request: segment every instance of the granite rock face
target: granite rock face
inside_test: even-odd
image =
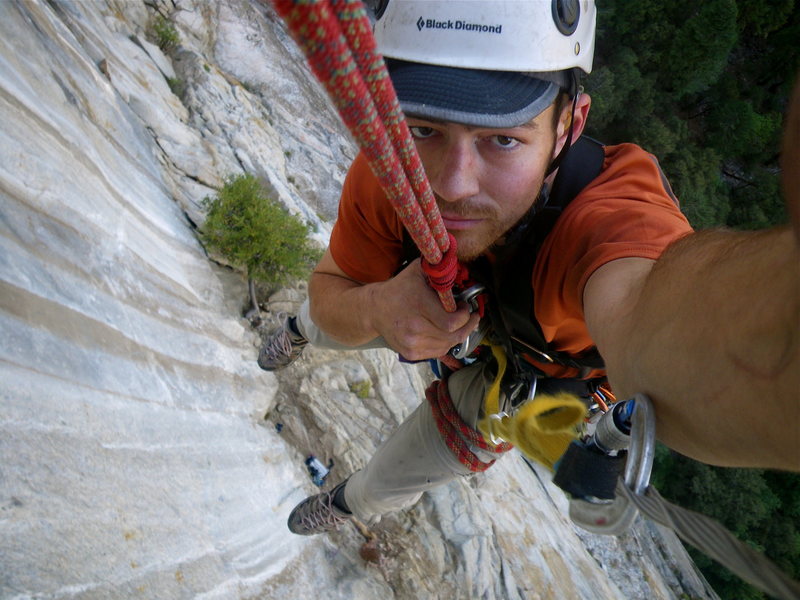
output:
[[[459,481],[427,496],[410,511],[386,517],[368,532],[350,526],[332,535],[308,539],[290,535],[284,524],[291,507],[315,490],[303,461],[311,453],[332,467],[329,485],[363,464],[375,447],[423,397],[425,373],[380,350],[344,354],[310,348],[299,362],[275,376],[256,367],[259,335],[241,315],[248,291],[242,275],[209,260],[195,234],[203,219],[202,203],[230,174],[253,172],[287,208],[310,222],[321,245],[327,241],[345,171],[356,150],[270,7],[256,1],[136,0],[74,1],[0,1],[0,477],[0,598],[326,598],[368,599],[381,598],[645,598],[712,597],[674,539],[642,523],[618,540],[578,532],[566,517],[566,500],[541,471],[510,455],[484,475]],[[164,54],[150,26],[158,13],[173,23],[181,42]],[[265,316],[296,307],[304,291],[279,291],[265,306]]]

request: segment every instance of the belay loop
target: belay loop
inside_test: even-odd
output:
[[[274,6],[286,23],[292,36],[303,51],[315,75],[325,87],[343,121],[357,141],[380,185],[425,260],[433,266],[438,266],[449,250],[455,256],[454,238],[447,233],[383,60],[377,50],[370,23],[361,0],[273,0]],[[456,308],[451,287],[443,283],[436,290],[446,311],[453,312]]]

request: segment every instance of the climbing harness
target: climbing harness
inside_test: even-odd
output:
[[[536,378],[532,380],[526,401],[521,403],[516,410],[500,406],[501,388],[508,362],[503,349],[500,345],[487,342],[497,366],[497,372],[494,380],[487,391],[484,403],[484,416],[478,423],[478,427],[485,437],[494,443],[509,442],[515,445],[523,454],[552,469],[555,463],[577,435],[575,427],[582,422],[587,408],[585,404],[575,396],[567,393],[549,394],[536,394]]]
[[[605,367],[602,359],[595,349],[578,358],[559,351],[549,345],[533,313],[535,298],[531,284],[534,266],[541,244],[553,228],[558,218],[574,198],[601,173],[605,157],[602,143],[582,135],[573,145],[565,156],[551,189],[543,189],[529,216],[509,235],[505,245],[497,247],[494,263],[481,259],[470,265],[471,276],[486,286],[492,299],[489,308],[494,324],[508,355],[532,359],[536,362],[560,365],[574,370],[578,378],[583,379],[593,371]]]

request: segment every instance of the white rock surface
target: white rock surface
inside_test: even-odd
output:
[[[567,519],[564,496],[518,457],[507,457],[485,475],[454,483],[425,497],[413,510],[386,518],[375,527],[378,562],[367,562],[358,554],[364,539],[355,528],[310,539],[290,535],[284,522],[293,505],[314,490],[302,461],[309,453],[333,461],[332,481],[363,464],[376,445],[422,397],[421,373],[381,350],[343,355],[311,349],[297,364],[275,377],[256,367],[258,336],[240,316],[247,292],[241,276],[209,262],[192,229],[203,220],[201,203],[230,173],[256,173],[289,209],[304,216],[325,243],[345,170],[356,151],[270,8],[256,1],[0,1],[0,495],[0,597],[5,598],[405,598],[646,598],[711,597],[674,539],[642,526],[616,541],[577,532]],[[176,23],[182,43],[167,57],[147,37],[148,22],[158,10]],[[295,306],[301,294],[275,296],[275,308]],[[166,78],[183,88],[182,100],[172,92]]]

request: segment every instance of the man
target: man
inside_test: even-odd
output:
[[[797,427],[777,425],[796,410],[800,380],[799,321],[800,259],[795,241],[787,228],[761,233],[706,232],[693,235],[653,157],[634,145],[604,147],[598,172],[574,197],[542,239],[535,239],[550,192],[561,186],[558,178],[585,126],[592,100],[577,87],[574,70],[591,71],[596,11],[592,2],[429,2],[392,0],[378,16],[375,32],[447,229],[456,238],[459,258],[491,286],[489,307],[509,313],[504,287],[521,284],[533,293],[528,315],[544,343],[508,343],[515,331],[502,333],[508,314],[491,319],[493,332],[519,360],[525,385],[523,396],[561,384],[578,385],[580,397],[594,392],[605,371],[619,398],[643,391],[654,399],[660,439],[682,452],[711,463],[800,470]],[[306,342],[340,348],[388,346],[412,361],[440,357],[465,340],[479,325],[479,315],[462,306],[448,314],[428,286],[418,259],[405,266],[404,229],[360,155],[348,173],[330,246],[309,280],[309,303],[267,342],[258,359],[263,369],[279,368],[297,357]],[[306,499],[290,514],[289,528],[306,536],[334,528],[353,515],[365,521],[413,504],[424,491],[474,470],[443,441],[428,403],[423,403],[378,450],[367,466],[328,492]],[[486,353],[479,360],[445,375],[446,393],[462,420],[474,429],[482,417],[486,394],[498,367]],[[466,440],[470,460],[487,466],[496,455],[475,440]],[[742,423],[746,419],[757,435],[744,438]],[[516,272],[527,257],[534,261],[530,271]],[[516,381],[502,388],[509,403]],[[768,394],[774,403],[754,408]]]

